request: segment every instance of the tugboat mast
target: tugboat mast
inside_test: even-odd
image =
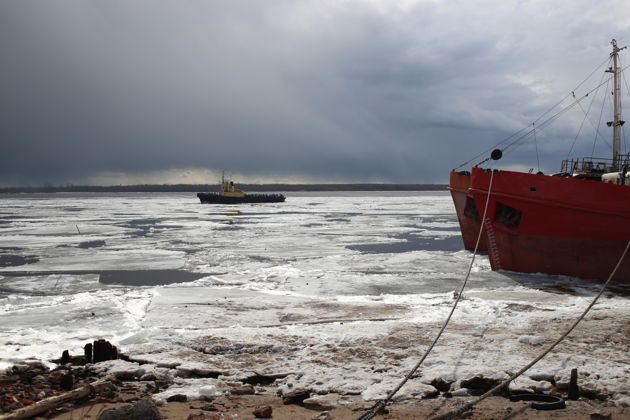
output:
[[[605,71],[613,73],[613,96],[614,110],[613,121],[606,124],[613,127],[613,155],[612,170],[617,171],[621,170],[620,165],[620,158],[621,154],[620,150],[621,146],[620,142],[621,136],[621,126],[626,122],[621,120],[621,84],[620,69],[618,63],[618,52],[626,48],[625,46],[620,48],[617,46],[617,42],[614,38],[611,42],[613,49],[611,56],[613,60],[613,66]]]

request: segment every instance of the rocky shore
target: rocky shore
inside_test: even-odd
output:
[[[286,419],[352,419],[358,417],[375,403],[359,393],[330,390],[326,393],[312,389],[294,388],[291,378],[300,376],[294,372],[262,373],[252,371],[224,372],[211,369],[190,369],[170,364],[151,364],[120,352],[108,342],[100,340],[86,344],[84,355],[71,355],[65,350],[61,358],[47,363],[35,361],[14,365],[0,376],[0,420],[35,417],[68,420],[79,418],[104,420],[123,419],[244,419],[263,418]],[[624,400],[611,400],[609,393],[579,384],[577,371],[564,375],[536,375],[516,380],[501,395],[489,398],[464,416],[475,419],[529,418],[590,419],[617,419],[630,418],[630,409]],[[505,378],[500,375],[488,376],[479,374],[455,383],[439,378],[412,380],[378,418],[392,419],[425,418],[452,410],[488,390]],[[514,399],[517,394],[556,396],[563,406],[537,405]],[[27,411],[38,406],[44,407],[35,412]]]

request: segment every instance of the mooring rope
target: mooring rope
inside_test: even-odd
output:
[[[449,314],[437,335],[422,357],[399,384],[387,395],[385,399],[379,401],[367,412],[356,419],[358,420],[369,420],[378,414],[414,374],[432,350],[449,323],[456,308],[463,295],[463,292],[466,286],[477,254],[478,248],[483,232],[483,221],[485,220],[492,187],[494,171],[491,171],[490,179],[488,188],[488,192],[481,221],[479,233],[476,242],[472,258],[464,281]]]
[[[506,386],[512,381],[520,376],[528,370],[549,353],[569,335],[573,330],[583,319],[595,304],[603,293],[614,276],[625,257],[630,247],[630,241],[629,241],[616,265],[596,296],[583,312],[564,334],[561,336],[551,345],[531,362],[516,373],[475,400],[466,404],[458,409],[448,412],[444,414],[432,417],[428,420],[447,420],[459,415],[470,409],[488,397],[492,395]]]

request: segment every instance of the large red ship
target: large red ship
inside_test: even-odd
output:
[[[621,126],[625,123],[621,119],[620,90],[621,69],[618,63],[618,54],[621,49],[613,39],[612,65],[605,71],[612,73],[613,93],[613,121],[607,123],[613,130],[612,159],[583,158],[563,161],[560,174],[548,175],[473,167],[471,172],[451,172],[450,186],[466,249],[472,249],[481,230],[492,269],[531,273],[543,273],[601,280],[606,280],[617,264],[630,237],[630,158],[620,153]],[[630,283],[630,257],[622,262],[613,280]],[[500,158],[502,153],[496,150],[492,159]]]

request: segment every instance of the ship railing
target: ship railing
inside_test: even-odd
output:
[[[618,166],[614,163],[613,159],[589,157],[563,160],[561,167],[561,172],[568,174],[590,174],[594,175],[617,171],[628,170],[630,167],[630,153],[625,155],[620,156]]]

